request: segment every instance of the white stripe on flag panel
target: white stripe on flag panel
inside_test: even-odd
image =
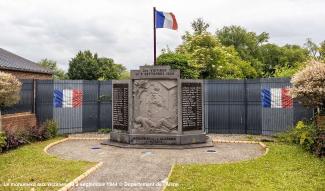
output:
[[[74,92],[70,89],[63,89],[63,108],[68,108],[72,107],[72,101],[73,93],[71,92]]]
[[[282,98],[281,93],[281,89],[279,88],[271,88],[271,108],[282,108],[282,103],[281,96]]]

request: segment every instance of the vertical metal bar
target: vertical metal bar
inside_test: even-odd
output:
[[[156,65],[156,9],[154,6],[153,11],[153,25],[154,39],[154,65]]]
[[[35,109],[36,105],[35,107],[36,102],[35,97],[35,90],[36,92],[35,87],[36,80],[34,79],[33,78],[32,85],[32,113],[35,113]]]
[[[245,118],[245,123],[244,121],[245,125],[245,134],[247,134],[248,128],[247,122],[248,116],[248,104],[247,89],[247,79],[244,79],[244,99],[245,113],[244,112]]]
[[[101,114],[101,99],[100,97],[101,85],[100,81],[97,81],[97,130],[101,128],[100,125],[101,127],[101,116],[100,118]]]

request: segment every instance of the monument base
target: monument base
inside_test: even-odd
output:
[[[110,135],[110,141],[113,142],[129,144],[134,145],[184,145],[195,144],[206,143],[208,139],[206,133],[180,134],[132,134],[116,132],[111,132]]]

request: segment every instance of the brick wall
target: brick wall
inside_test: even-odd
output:
[[[36,79],[45,80],[52,79],[52,75],[50,74],[37,73],[31,72],[26,72],[10,70],[6,70],[0,69],[1,72],[4,72],[9,73],[13,75],[19,79]]]
[[[24,129],[32,127],[35,127],[37,122],[35,114],[33,114],[29,112],[24,112],[26,113],[20,113],[12,114],[2,115],[2,128],[5,129]]]

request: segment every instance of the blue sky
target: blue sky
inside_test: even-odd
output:
[[[325,0],[245,0],[130,0],[20,0],[0,0],[0,24],[1,28],[0,43],[1,47],[36,62],[43,58],[55,59],[61,68],[67,69],[69,60],[80,50],[88,49],[102,56],[113,58],[117,62],[123,64],[129,69],[135,69],[144,64],[152,64],[153,45],[152,36],[152,7],[156,6],[158,10],[173,12],[178,20],[179,30],[175,31],[160,28],[157,33],[158,45],[158,52],[167,46],[174,48],[181,43],[181,37],[186,30],[190,30],[190,24],[193,19],[201,17],[211,24],[210,31],[214,33],[217,28],[229,25],[240,25],[259,33],[264,31],[270,33],[272,43],[283,44],[289,43],[302,45],[307,38],[311,38],[317,42],[325,41],[325,26],[324,22],[325,14]]]

